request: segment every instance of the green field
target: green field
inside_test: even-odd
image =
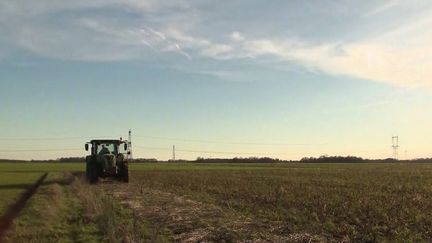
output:
[[[0,206],[2,210],[16,198],[19,193],[45,171],[50,172],[49,177],[16,221],[15,226],[9,233],[9,242],[25,241],[46,242],[50,241],[75,242],[104,241],[108,242],[199,241],[229,242],[236,241],[323,242],[327,241],[368,242],[412,242],[431,241],[432,235],[432,164],[410,164],[406,163],[378,164],[180,164],[131,164],[131,182],[127,184],[106,181],[91,187],[80,179],[85,164],[75,163],[56,164],[48,163],[0,163]]]

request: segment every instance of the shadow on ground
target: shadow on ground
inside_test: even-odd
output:
[[[69,185],[73,182],[74,178],[74,177],[78,177],[78,178],[83,176],[83,172],[71,172],[70,175],[59,178],[46,180],[40,185],[43,186],[57,184],[64,186],[65,185]],[[29,187],[35,183],[33,182],[30,182],[26,183],[20,183],[12,184],[0,185],[0,191],[3,189],[25,189]]]

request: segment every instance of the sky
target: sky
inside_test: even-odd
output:
[[[197,157],[234,157],[265,156],[287,159],[326,155],[349,155],[367,158],[387,158],[392,156],[392,136],[399,136],[399,159],[432,157],[432,2],[427,0],[404,1],[400,0],[377,1],[319,0],[306,1],[282,0],[263,1],[255,0],[206,1],[192,0],[164,1],[150,0],[38,1],[22,0],[0,1],[0,158],[19,159],[52,159],[71,156],[85,156],[84,145],[90,138],[126,138],[128,130],[132,129],[133,157],[171,159],[172,145],[176,145],[176,159],[193,159]]]

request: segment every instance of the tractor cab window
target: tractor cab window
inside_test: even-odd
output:
[[[97,145],[97,154],[115,154],[116,152],[115,145],[111,143],[102,143]]]
[[[127,149],[124,148],[124,143],[122,143],[121,145],[120,143],[119,149],[119,153],[124,154],[128,153],[127,152]]]

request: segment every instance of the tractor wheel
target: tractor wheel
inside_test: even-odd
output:
[[[123,166],[125,167],[123,181],[128,183],[129,181],[129,176],[128,165]]]
[[[91,171],[90,173],[91,167],[90,165],[87,161],[86,166],[86,180],[89,181],[90,181],[91,175]]]
[[[127,164],[123,164],[120,168],[119,175],[119,179],[123,181],[124,182],[129,182],[129,177],[128,166]]]
[[[98,171],[97,164],[93,163],[90,164],[91,169],[90,178],[89,182],[92,184],[97,183],[98,181]]]
[[[92,158],[87,158],[86,163],[86,178],[89,183],[92,184],[96,183],[98,180],[98,176],[97,165]]]
[[[91,156],[87,156],[86,159],[86,177],[87,181],[90,181],[91,177],[91,171],[92,167],[91,166],[92,160]]]

